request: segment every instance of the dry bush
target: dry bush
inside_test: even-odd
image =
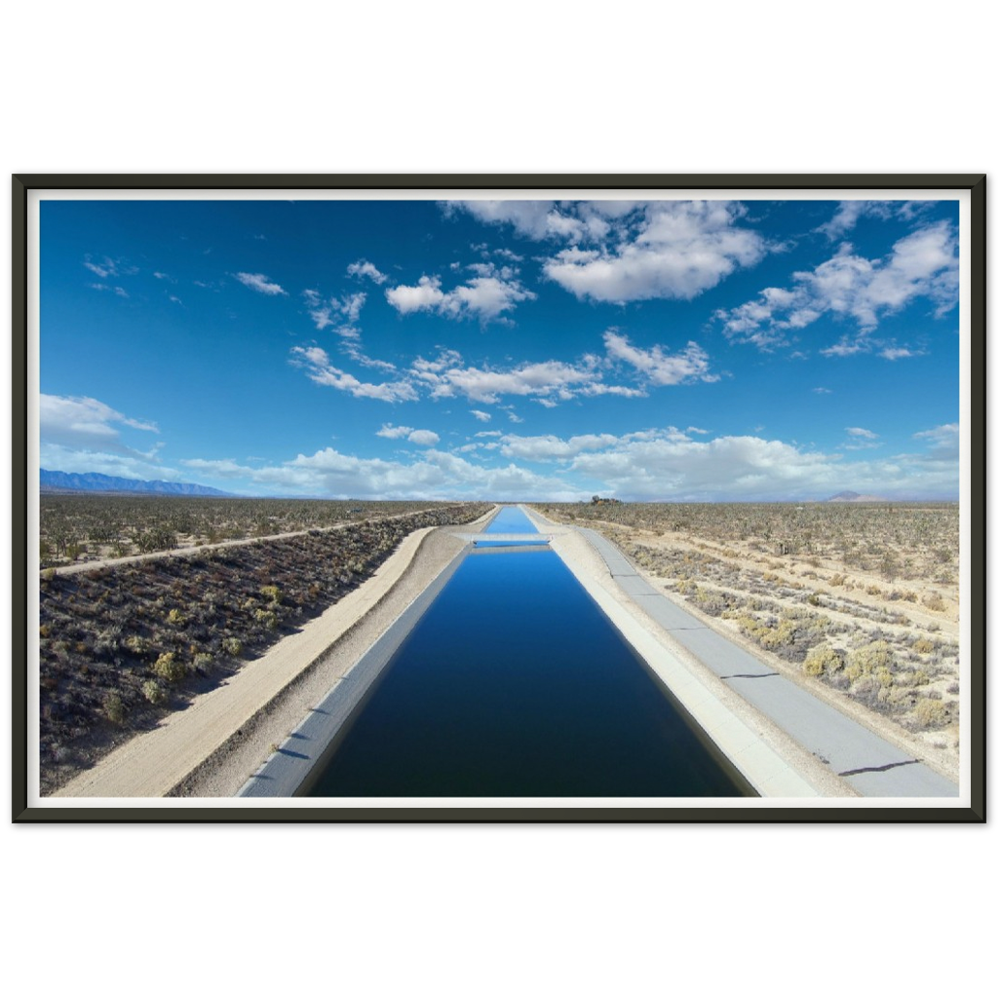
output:
[[[842,651],[834,649],[825,643],[809,650],[803,663],[803,671],[810,676],[820,676],[824,674],[831,674],[843,668],[844,660]]]

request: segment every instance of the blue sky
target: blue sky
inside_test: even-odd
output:
[[[959,342],[957,201],[858,201],[49,201],[41,204],[40,465],[46,469],[194,482],[245,495],[374,498],[585,499],[596,493],[637,500],[748,501],[823,499],[845,489],[894,498],[958,499]]]

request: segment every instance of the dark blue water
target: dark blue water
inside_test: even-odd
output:
[[[751,792],[703,743],[555,553],[546,551],[513,551],[500,558],[466,558],[389,663],[378,686],[308,794],[316,796],[734,796]],[[505,509],[504,531],[523,529]]]

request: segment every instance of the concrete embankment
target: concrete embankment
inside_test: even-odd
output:
[[[956,797],[959,787],[911,755],[775,671],[685,611],[643,578],[615,546],[593,530],[555,524],[533,511],[528,512],[535,524],[552,536],[551,544],[595,600],[714,741],[765,796],[809,795],[909,798]]]

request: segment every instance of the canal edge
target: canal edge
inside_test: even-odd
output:
[[[550,546],[630,646],[723,755],[764,799],[793,798],[798,799],[834,796],[855,797],[858,793],[808,760],[797,766],[760,734],[756,710],[749,706],[740,713],[753,720],[753,725],[744,720],[725,703],[732,700],[732,693],[725,689],[713,692],[712,677],[699,678],[678,652],[665,643],[651,630],[617,597],[588,572],[566,543],[569,538],[577,539],[600,562],[602,557],[581,532],[570,526],[549,524],[538,512],[522,506],[525,514],[537,525],[541,522],[547,532],[553,527],[567,529],[553,537]],[[609,585],[620,590],[612,576]]]

